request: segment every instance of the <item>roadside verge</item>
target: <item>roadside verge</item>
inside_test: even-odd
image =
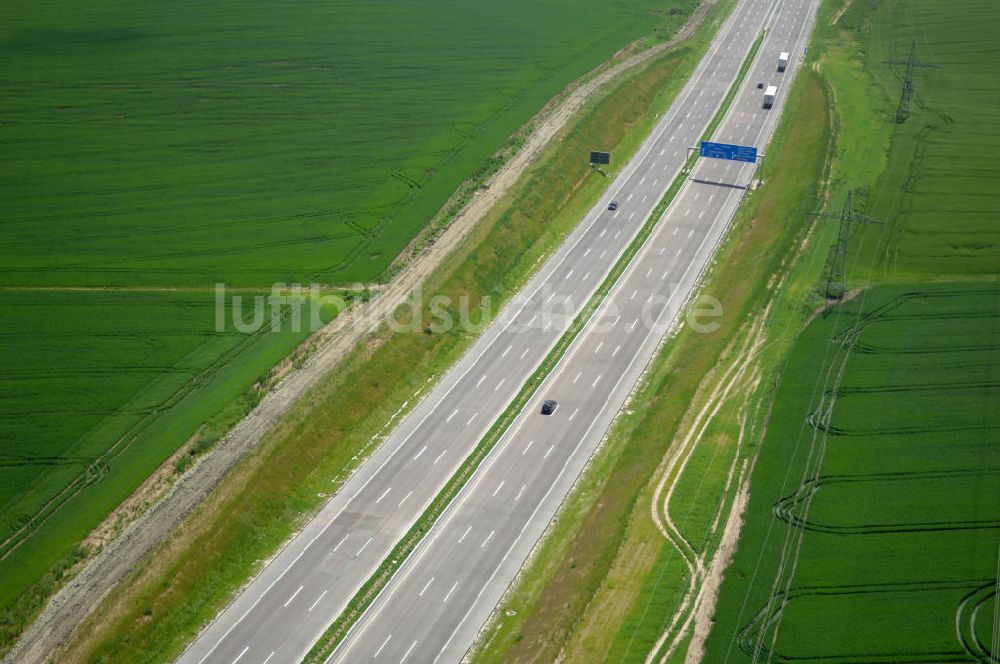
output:
[[[101,606],[102,621],[88,620],[88,635],[67,652],[69,660],[99,653],[114,661],[156,661],[176,652],[262,562],[288,536],[293,524],[301,524],[330,491],[334,491],[379,439],[383,425],[409,408],[436,374],[455,360],[472,340],[461,333],[392,335],[383,330],[348,350],[336,375],[325,376],[284,418],[275,418],[270,432],[200,509],[162,548],[161,552],[127,575],[128,589],[117,593]],[[562,236],[598,196],[604,185],[580,163],[579,154],[595,144],[614,146],[623,154],[635,149],[656,118],[653,109],[664,108],[700,54],[689,44],[661,55],[621,84],[629,89],[610,104],[605,96],[589,105],[574,128],[559,135],[559,144],[532,166],[530,182],[520,185],[467,235],[449,261],[429,276],[424,289],[477,302],[485,293],[504,298],[559,243]],[[385,302],[385,290],[372,303]]]

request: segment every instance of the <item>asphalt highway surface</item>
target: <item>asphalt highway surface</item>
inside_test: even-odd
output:
[[[460,662],[556,511],[636,383],[713,254],[751,178],[754,166],[737,162],[702,159],[649,240],[589,326],[470,483],[383,592],[331,659],[338,662]],[[768,23],[769,31],[754,65],[728,116],[712,140],[763,147],[780,115],[782,94],[790,85],[810,32],[816,7],[816,0],[783,0]],[[764,110],[756,82],[779,85],[779,98],[773,109]],[[792,52],[792,63],[782,75],[775,71],[780,51]],[[550,417],[539,413],[542,399],[558,400],[559,406]],[[699,324],[711,326],[710,317]]]
[[[713,139],[762,146],[777,117],[810,27],[816,0],[741,0],[719,31],[702,62],[640,150],[615,179],[607,193],[460,360],[400,423],[343,487],[179,657],[182,664],[298,662],[403,536],[512,400],[601,282],[655,207],[724,98],[754,40],[766,24],[770,29],[756,64],[725,123]],[[337,661],[456,661],[460,659],[580,472],[708,263],[740,198],[751,166],[703,160],[692,177],[717,185],[690,181],[600,310],[487,461],[337,651]],[[774,109],[764,112],[757,78],[780,88]],[[778,50],[792,51],[792,63],[783,75],[775,72]],[[543,397],[560,401],[553,416],[538,414]],[[616,211],[606,209],[612,200],[620,203]]]

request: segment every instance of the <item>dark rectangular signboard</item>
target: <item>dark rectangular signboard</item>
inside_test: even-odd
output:
[[[706,141],[702,141],[700,147],[700,155],[703,157],[732,160],[751,163],[756,163],[757,159],[757,148],[750,146],[743,146],[731,144],[717,143]]]
[[[610,164],[611,154],[607,152],[591,151],[590,154],[590,163],[598,165],[606,165]]]

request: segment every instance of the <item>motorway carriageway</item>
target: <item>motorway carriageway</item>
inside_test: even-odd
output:
[[[337,662],[460,662],[605,434],[712,257],[736,209],[755,166],[728,161],[702,160],[643,248],[597,314],[476,475],[373,604],[330,660]],[[763,147],[772,133],[811,31],[818,0],[784,0],[777,7],[761,50],[732,108],[713,140]],[[780,99],[770,111],[762,109],[762,92],[755,83],[778,84]],[[793,63],[783,75],[775,72],[780,51],[791,51]],[[555,398],[560,405],[551,417],[539,414],[541,399]]]
[[[740,0],[677,99],[602,199],[468,351],[322,509],[178,658],[182,664],[299,661],[435,497],[542,361],[637,233],[685,162],[687,147],[697,141],[720,105],[758,33],[775,10],[804,4],[771,0]],[[535,468],[546,469],[549,484],[559,475],[564,495],[577,474],[565,463],[576,442],[555,444],[568,435],[576,435],[581,444],[606,427],[614,410],[598,395],[610,389],[613,395],[626,394],[635,380],[613,377],[613,366],[636,354],[632,340],[657,345],[646,326],[623,317],[622,323],[587,362],[587,376],[570,376],[571,386],[550,424],[548,445],[535,442],[538,458],[525,456]],[[708,254],[715,243],[704,231],[717,216],[697,208],[685,234],[669,243],[657,272],[649,271],[640,304],[646,303],[652,290],[662,294],[669,285],[674,292],[667,301],[650,302],[661,319],[679,307],[683,289],[689,290],[700,270],[679,268],[699,246]],[[436,542],[441,531],[503,456],[494,454],[444,521],[434,528]],[[551,389],[591,334],[578,340],[541,393],[558,397]],[[716,188],[704,198],[734,206],[738,190]],[[497,501],[522,506],[541,501],[523,481],[524,493],[516,502],[505,495]],[[383,646],[380,655],[402,657],[409,645],[400,638]],[[352,637],[350,648],[365,646],[371,615]],[[480,550],[500,549],[508,531],[499,530]],[[566,422],[594,422],[584,438],[566,426]],[[511,449],[513,433],[500,442],[497,452]],[[589,445],[570,457],[586,461]],[[640,364],[632,360],[628,375],[642,370]],[[621,204],[616,212],[606,210],[611,199]],[[420,650],[420,661],[432,645],[429,639]],[[412,577],[410,564],[399,579]],[[526,533],[519,543],[534,542]],[[465,595],[471,581],[457,595]],[[381,612],[384,601],[372,608]],[[522,421],[512,431],[521,432]]]

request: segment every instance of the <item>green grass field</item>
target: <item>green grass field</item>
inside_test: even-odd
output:
[[[0,224],[0,305],[5,310],[0,365],[0,621],[5,644],[44,597],[80,539],[207,420],[217,430],[253,405],[252,385],[305,338],[305,331],[249,336],[214,325],[214,283],[265,293],[276,282],[343,284],[378,281],[402,248],[426,225],[463,180],[495,165],[489,158],[555,93],[637,37],[668,37],[697,2],[642,0],[625,5],[588,0],[501,3],[388,2],[156,4],[101,0],[77,6],[61,2],[14,3],[5,8],[0,44],[5,63],[0,101]]]
[[[831,33],[824,70],[837,95],[856,111],[845,118],[835,174],[841,185],[858,189],[864,213],[886,222],[852,234],[848,286],[870,285],[854,299],[832,308],[801,332],[785,369],[751,486],[751,501],[738,552],[727,573],[704,662],[995,662],[998,656],[997,579],[1000,550],[1000,448],[996,444],[1000,395],[1000,231],[996,229],[995,153],[1000,143],[995,127],[1000,81],[977,67],[1000,49],[994,33],[1000,6],[975,0],[951,3],[921,1],[852,4]],[[881,61],[906,56],[915,38],[918,59],[941,67],[916,70],[913,115],[903,124],[894,124],[902,74]]]

